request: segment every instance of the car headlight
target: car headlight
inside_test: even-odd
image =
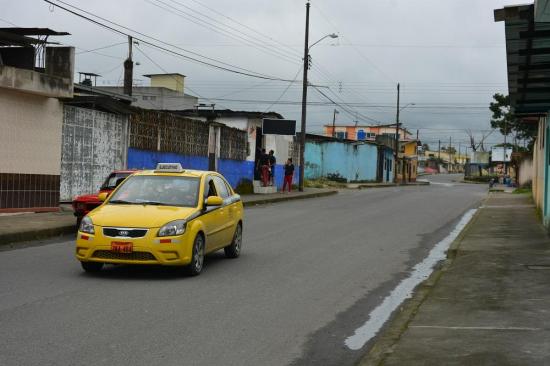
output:
[[[89,216],[85,216],[82,220],[78,231],[90,234],[95,234],[93,222]]]
[[[185,232],[186,226],[186,221],[184,220],[177,220],[170,222],[159,229],[158,235],[159,237],[168,236],[172,236],[181,235]]]

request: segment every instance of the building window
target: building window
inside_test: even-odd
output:
[[[143,97],[142,95],[142,100],[147,100],[150,98],[148,96],[144,95]]]
[[[337,132],[336,135],[337,138],[340,139],[347,139],[348,137],[347,132]]]

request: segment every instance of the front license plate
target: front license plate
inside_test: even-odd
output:
[[[133,249],[133,244],[130,242],[112,242],[111,245],[111,251],[117,253],[132,253]]]

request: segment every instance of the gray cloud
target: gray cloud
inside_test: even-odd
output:
[[[337,41],[327,40],[311,49],[314,66],[310,76],[313,83],[332,87],[332,92],[322,89],[335,100],[362,104],[352,109],[358,112],[358,123],[369,123],[362,115],[387,123],[395,119],[395,82],[402,82],[402,105],[413,102],[418,105],[403,111],[402,120],[411,129],[421,128],[421,139],[431,142],[441,138],[447,141],[450,134],[456,141],[467,140],[461,129],[488,129],[490,114],[486,108],[494,92],[506,92],[506,60],[503,24],[493,22],[493,9],[517,3],[517,0],[382,0],[356,1],[313,0],[311,15],[311,41],[316,40],[329,33],[338,32],[340,37]],[[66,0],[70,3],[150,35],[193,51],[248,69],[267,74],[292,79],[300,69],[304,27],[305,2],[293,0],[268,0],[200,1],[215,10],[269,36],[270,40],[203,7],[193,0],[162,0],[165,8],[169,5],[186,12],[199,11],[244,33],[261,39],[261,43],[267,50],[217,32],[200,20],[198,26],[173,9],[167,11],[153,5],[156,0],[85,1],[81,0]],[[213,98],[247,100],[262,99],[301,102],[301,84],[296,83],[281,97],[288,84],[283,82],[270,82],[224,73],[174,57],[141,45],[141,49],[165,70],[187,74],[188,93]],[[51,10],[47,4],[40,0],[2,1],[2,23],[9,21],[21,26],[41,26],[72,33],[71,37],[63,37],[62,42],[76,46],[79,52],[125,41],[124,37],[103,29],[57,9]],[[122,60],[126,57],[127,47],[123,44],[93,53],[77,54],[77,71],[89,71],[103,74],[100,83],[118,83],[122,76]],[[320,131],[322,125],[331,121],[333,106],[310,106],[308,110],[308,130]],[[162,71],[137,50],[134,57],[141,65],[136,68],[137,76]],[[265,110],[269,105],[217,101],[216,105],[235,109]],[[289,118],[300,119],[300,105],[275,105],[271,108]],[[446,103],[476,107],[459,109],[429,109],[421,107]],[[342,112],[338,116],[339,123],[354,123],[355,117]],[[327,101],[311,87],[309,101]],[[496,142],[501,138],[495,133],[489,140]]]

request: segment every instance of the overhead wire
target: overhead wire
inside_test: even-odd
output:
[[[48,3],[88,21],[122,35],[130,36],[139,41],[154,47],[177,55],[188,60],[214,68],[228,72],[241,75],[268,80],[273,80],[290,81],[287,79],[281,78],[260,73],[221,61],[177,46],[119,24],[75,6],[61,0],[42,0]],[[192,57],[157,44],[153,42],[122,31],[121,30],[79,13],[78,11],[82,12],[108,23],[154,41],[196,56],[197,56],[213,62],[209,62]],[[70,7],[79,11],[72,10],[58,4],[58,2]]]

